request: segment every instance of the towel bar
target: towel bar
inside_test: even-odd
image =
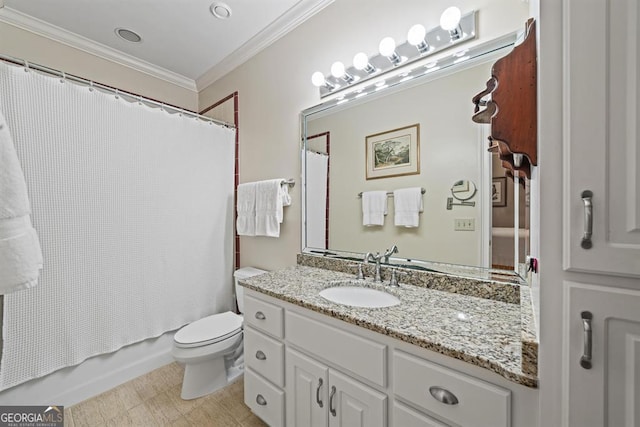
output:
[[[391,191],[387,192],[387,196],[393,197],[393,193],[394,192]],[[421,188],[421,193],[424,194],[426,193],[426,190],[423,188]],[[359,198],[361,198],[363,193],[361,192],[356,196]]]

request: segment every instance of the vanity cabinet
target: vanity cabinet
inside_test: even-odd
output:
[[[294,350],[287,349],[287,425],[297,426],[324,427],[328,426],[335,427],[360,426],[383,427],[387,425],[387,396],[317,361],[312,358]]]
[[[245,295],[244,299],[245,311],[244,345],[245,359],[245,372],[244,377],[245,387],[244,400],[246,405],[258,416],[272,427],[284,426],[285,411],[284,374],[284,344],[281,340],[283,335],[284,312],[283,308],[260,299]]]
[[[431,427],[456,426],[492,427],[537,427],[537,390],[516,384],[486,370],[381,334],[245,288],[245,387],[245,402],[252,411],[271,426],[306,427],[364,426]],[[449,400],[451,394],[457,402]]]

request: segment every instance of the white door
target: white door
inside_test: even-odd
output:
[[[287,364],[286,379],[287,389],[286,393],[287,425],[292,426],[326,427],[328,423],[328,367],[294,350],[286,349],[286,356]]]
[[[640,277],[640,19],[638,0],[565,0],[565,13],[563,25],[565,41],[564,91],[565,149],[567,156],[565,167],[564,267],[570,271],[583,271],[634,277]]]
[[[563,371],[566,375],[563,396],[566,406],[563,425],[579,426],[640,427],[640,290],[631,290],[569,282],[565,282],[565,303],[564,334],[569,344],[563,362]]]
[[[330,370],[329,375],[329,411],[330,415],[329,419],[330,427],[385,427],[387,424],[387,396],[362,384],[361,383],[338,372]]]

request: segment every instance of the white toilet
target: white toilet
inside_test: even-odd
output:
[[[197,398],[208,394],[226,385],[243,372],[243,333],[242,328],[243,316],[230,311],[206,317],[183,327],[175,334],[172,355],[179,362],[185,364],[185,370],[181,394],[182,399],[188,400]],[[244,267],[235,271],[234,276],[236,299],[240,313],[244,313],[243,300],[243,287],[238,284],[239,280],[265,273],[266,271],[251,267]]]

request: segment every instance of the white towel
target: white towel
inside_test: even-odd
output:
[[[261,181],[256,182],[256,236],[280,237],[280,225],[283,221],[283,206],[290,206],[291,200],[287,189],[282,185],[284,178]]]
[[[399,189],[394,191],[394,222],[396,226],[411,227],[419,227],[419,212],[423,212],[423,205],[422,190],[419,186],[418,187],[410,188]]]
[[[40,270],[43,266],[42,253],[37,234],[31,223],[30,216],[31,212],[24,175],[17,156],[12,138],[4,116],[0,113],[0,295],[36,286]]]
[[[240,184],[238,185],[237,200],[237,211],[236,230],[238,235],[245,236],[256,236],[256,183],[254,182]]]
[[[386,191],[370,191],[368,192],[363,192],[362,197],[363,225],[366,226],[380,226],[384,225],[384,218],[387,213],[387,195]]]

